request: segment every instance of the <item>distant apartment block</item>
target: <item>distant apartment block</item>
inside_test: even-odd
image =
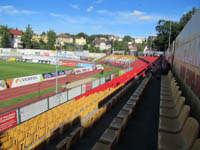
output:
[[[112,35],[108,36],[109,41],[110,40],[115,40],[113,41],[118,40],[119,42],[120,38],[119,36]]]
[[[98,38],[95,38],[94,43],[94,45],[95,47],[100,49],[101,50],[106,50],[111,48],[111,46],[106,38],[100,38],[102,37]]]
[[[13,29],[9,31],[11,35],[10,40],[10,47],[15,48],[23,48],[23,42],[21,41],[21,37],[23,33],[21,30],[13,30]]]
[[[135,38],[135,43],[142,43],[146,41],[146,38]]]
[[[39,42],[41,40],[46,43],[48,42],[47,37],[46,35],[33,35],[32,37],[32,41],[36,41]]]
[[[150,39],[154,40],[158,37],[156,36],[151,36],[153,35],[149,36],[148,35],[148,39]]]
[[[59,34],[56,39],[56,42],[60,44],[60,45],[64,45],[66,43],[73,43],[73,38],[67,35],[63,34]]]
[[[75,44],[78,45],[82,45],[82,46],[86,44],[86,39],[83,37],[79,37],[81,38],[76,38],[75,40]]]

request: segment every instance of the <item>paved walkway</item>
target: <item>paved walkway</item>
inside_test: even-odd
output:
[[[157,149],[158,133],[159,113],[160,90],[160,80],[153,77],[149,82],[141,98],[137,104],[135,108],[136,108],[132,118],[128,121],[127,127],[125,131],[122,135],[120,139],[118,144],[113,148],[116,150],[155,150]]]

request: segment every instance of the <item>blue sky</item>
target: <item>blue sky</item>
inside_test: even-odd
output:
[[[47,31],[51,29],[58,33],[75,33],[84,32],[88,34],[113,34],[122,36],[126,35],[130,35],[134,37],[146,37],[150,34],[156,35],[155,27],[159,19],[179,20],[183,13],[184,13],[191,9],[195,6],[200,7],[200,0],[131,0],[56,0],[58,1],[52,0],[0,0],[0,24],[8,25],[10,27],[16,28],[24,30],[28,24],[31,24],[32,29],[37,33],[41,33],[43,31]]]

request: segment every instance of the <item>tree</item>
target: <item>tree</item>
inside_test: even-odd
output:
[[[39,48],[42,49],[47,49],[47,44],[41,39],[40,38],[39,44]]]
[[[170,44],[175,40],[178,35],[182,30],[187,23],[191,18],[193,14],[197,11],[197,8],[193,8],[193,9],[184,14],[181,18],[179,22],[176,22],[167,20],[163,20],[163,19],[158,21],[158,25],[156,27],[157,35],[157,39],[154,40],[153,44],[155,44],[155,47],[157,50],[164,51],[168,48],[169,42],[170,27],[171,25],[171,29]]]
[[[88,35],[86,33],[80,32],[82,33],[79,33],[75,36],[79,38],[82,37],[83,37],[87,39]]]
[[[31,39],[32,41],[33,31],[29,23],[27,27],[26,26],[26,31],[23,33],[22,38],[23,43],[25,48],[29,49],[32,47],[32,43]]]
[[[32,48],[35,49],[40,49],[40,45],[39,42],[38,42],[34,40],[32,42]]]
[[[45,36],[46,34],[47,33],[43,32],[42,31],[41,36]]]
[[[179,22],[181,27],[180,29],[182,30],[187,23],[192,17],[195,13],[196,13],[197,9],[195,6],[193,9],[184,14],[183,15],[180,20]]]
[[[56,34],[53,30],[49,30],[47,33],[47,41],[48,39],[47,45],[47,49],[55,49],[54,45],[56,41]]]
[[[10,35],[9,30],[7,26],[1,25],[0,28],[0,47],[4,48],[8,48],[9,46],[9,41]]]
[[[147,45],[145,41],[141,42],[143,43],[136,43],[137,50],[139,51],[143,51],[146,46]]]
[[[127,35],[128,36],[124,36],[123,41],[126,42],[131,42],[132,41],[132,37]]]

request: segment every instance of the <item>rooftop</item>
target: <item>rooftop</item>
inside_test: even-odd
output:
[[[22,35],[24,33],[20,30],[15,30],[11,29],[9,32],[13,35]]]

